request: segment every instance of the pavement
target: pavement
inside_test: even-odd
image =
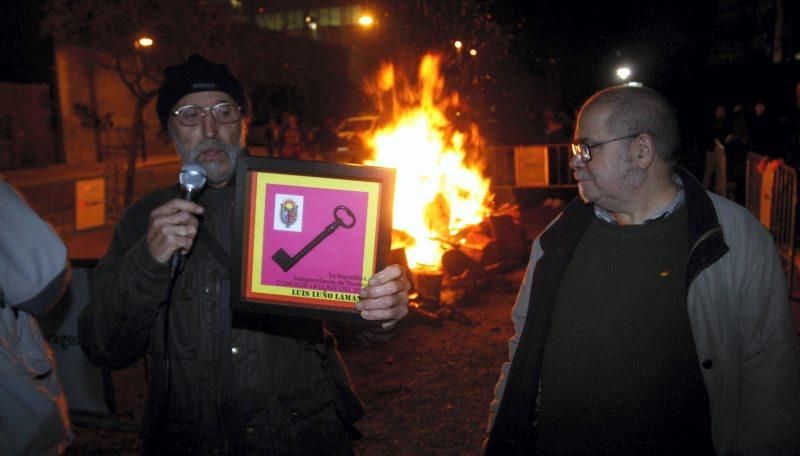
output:
[[[109,224],[104,226],[83,231],[75,232],[61,236],[67,247],[69,258],[73,260],[96,260],[104,256],[112,238],[114,231],[114,227]]]

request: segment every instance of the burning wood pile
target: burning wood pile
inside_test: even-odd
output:
[[[473,324],[459,310],[460,306],[468,303],[493,286],[516,288],[517,284],[510,284],[499,274],[508,269],[523,264],[529,255],[530,247],[524,228],[520,225],[518,206],[505,205],[487,217],[480,223],[466,227],[449,239],[438,239],[443,249],[439,267],[419,266],[408,269],[413,284],[410,296],[410,309],[413,315],[425,322],[437,325],[447,318],[469,325]],[[392,252],[393,262],[406,263],[405,248],[399,245],[396,238]],[[399,235],[398,239],[402,240],[405,236]]]
[[[458,304],[498,280],[497,271],[506,265],[527,257],[529,251],[525,232],[519,223],[519,208],[514,206],[494,207],[489,181],[481,173],[484,167],[482,139],[475,125],[466,132],[458,131],[446,116],[460,113],[458,93],[445,94],[445,84],[440,74],[440,60],[436,55],[425,55],[420,63],[416,85],[412,85],[404,78],[397,76],[392,65],[383,66],[374,84],[368,84],[368,89],[374,94],[383,118],[392,118],[391,124],[378,129],[368,143],[375,157],[365,163],[395,168],[397,175],[393,213],[393,260],[407,265],[413,282],[412,311],[430,321],[439,322],[446,316],[453,316]]]

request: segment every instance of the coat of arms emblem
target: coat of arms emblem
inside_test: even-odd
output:
[[[280,211],[280,220],[287,228],[294,224],[297,221],[299,205],[292,199],[285,199],[281,202]]]

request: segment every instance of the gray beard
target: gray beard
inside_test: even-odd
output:
[[[216,139],[206,139],[199,143],[190,151],[186,151],[181,144],[176,144],[178,151],[183,163],[196,162],[199,155],[206,151],[216,149],[223,150],[227,156],[230,164],[227,170],[223,170],[221,163],[202,164],[206,167],[208,183],[214,185],[218,185],[229,181],[235,173],[236,164],[238,156],[242,154],[242,149],[235,145]]]

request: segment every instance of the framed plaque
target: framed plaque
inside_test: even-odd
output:
[[[391,242],[392,208],[395,173],[393,169],[377,167],[259,157],[243,157],[238,160],[236,175],[236,196],[231,295],[233,310],[312,318],[364,322],[355,308],[359,291],[373,274],[387,266]]]

